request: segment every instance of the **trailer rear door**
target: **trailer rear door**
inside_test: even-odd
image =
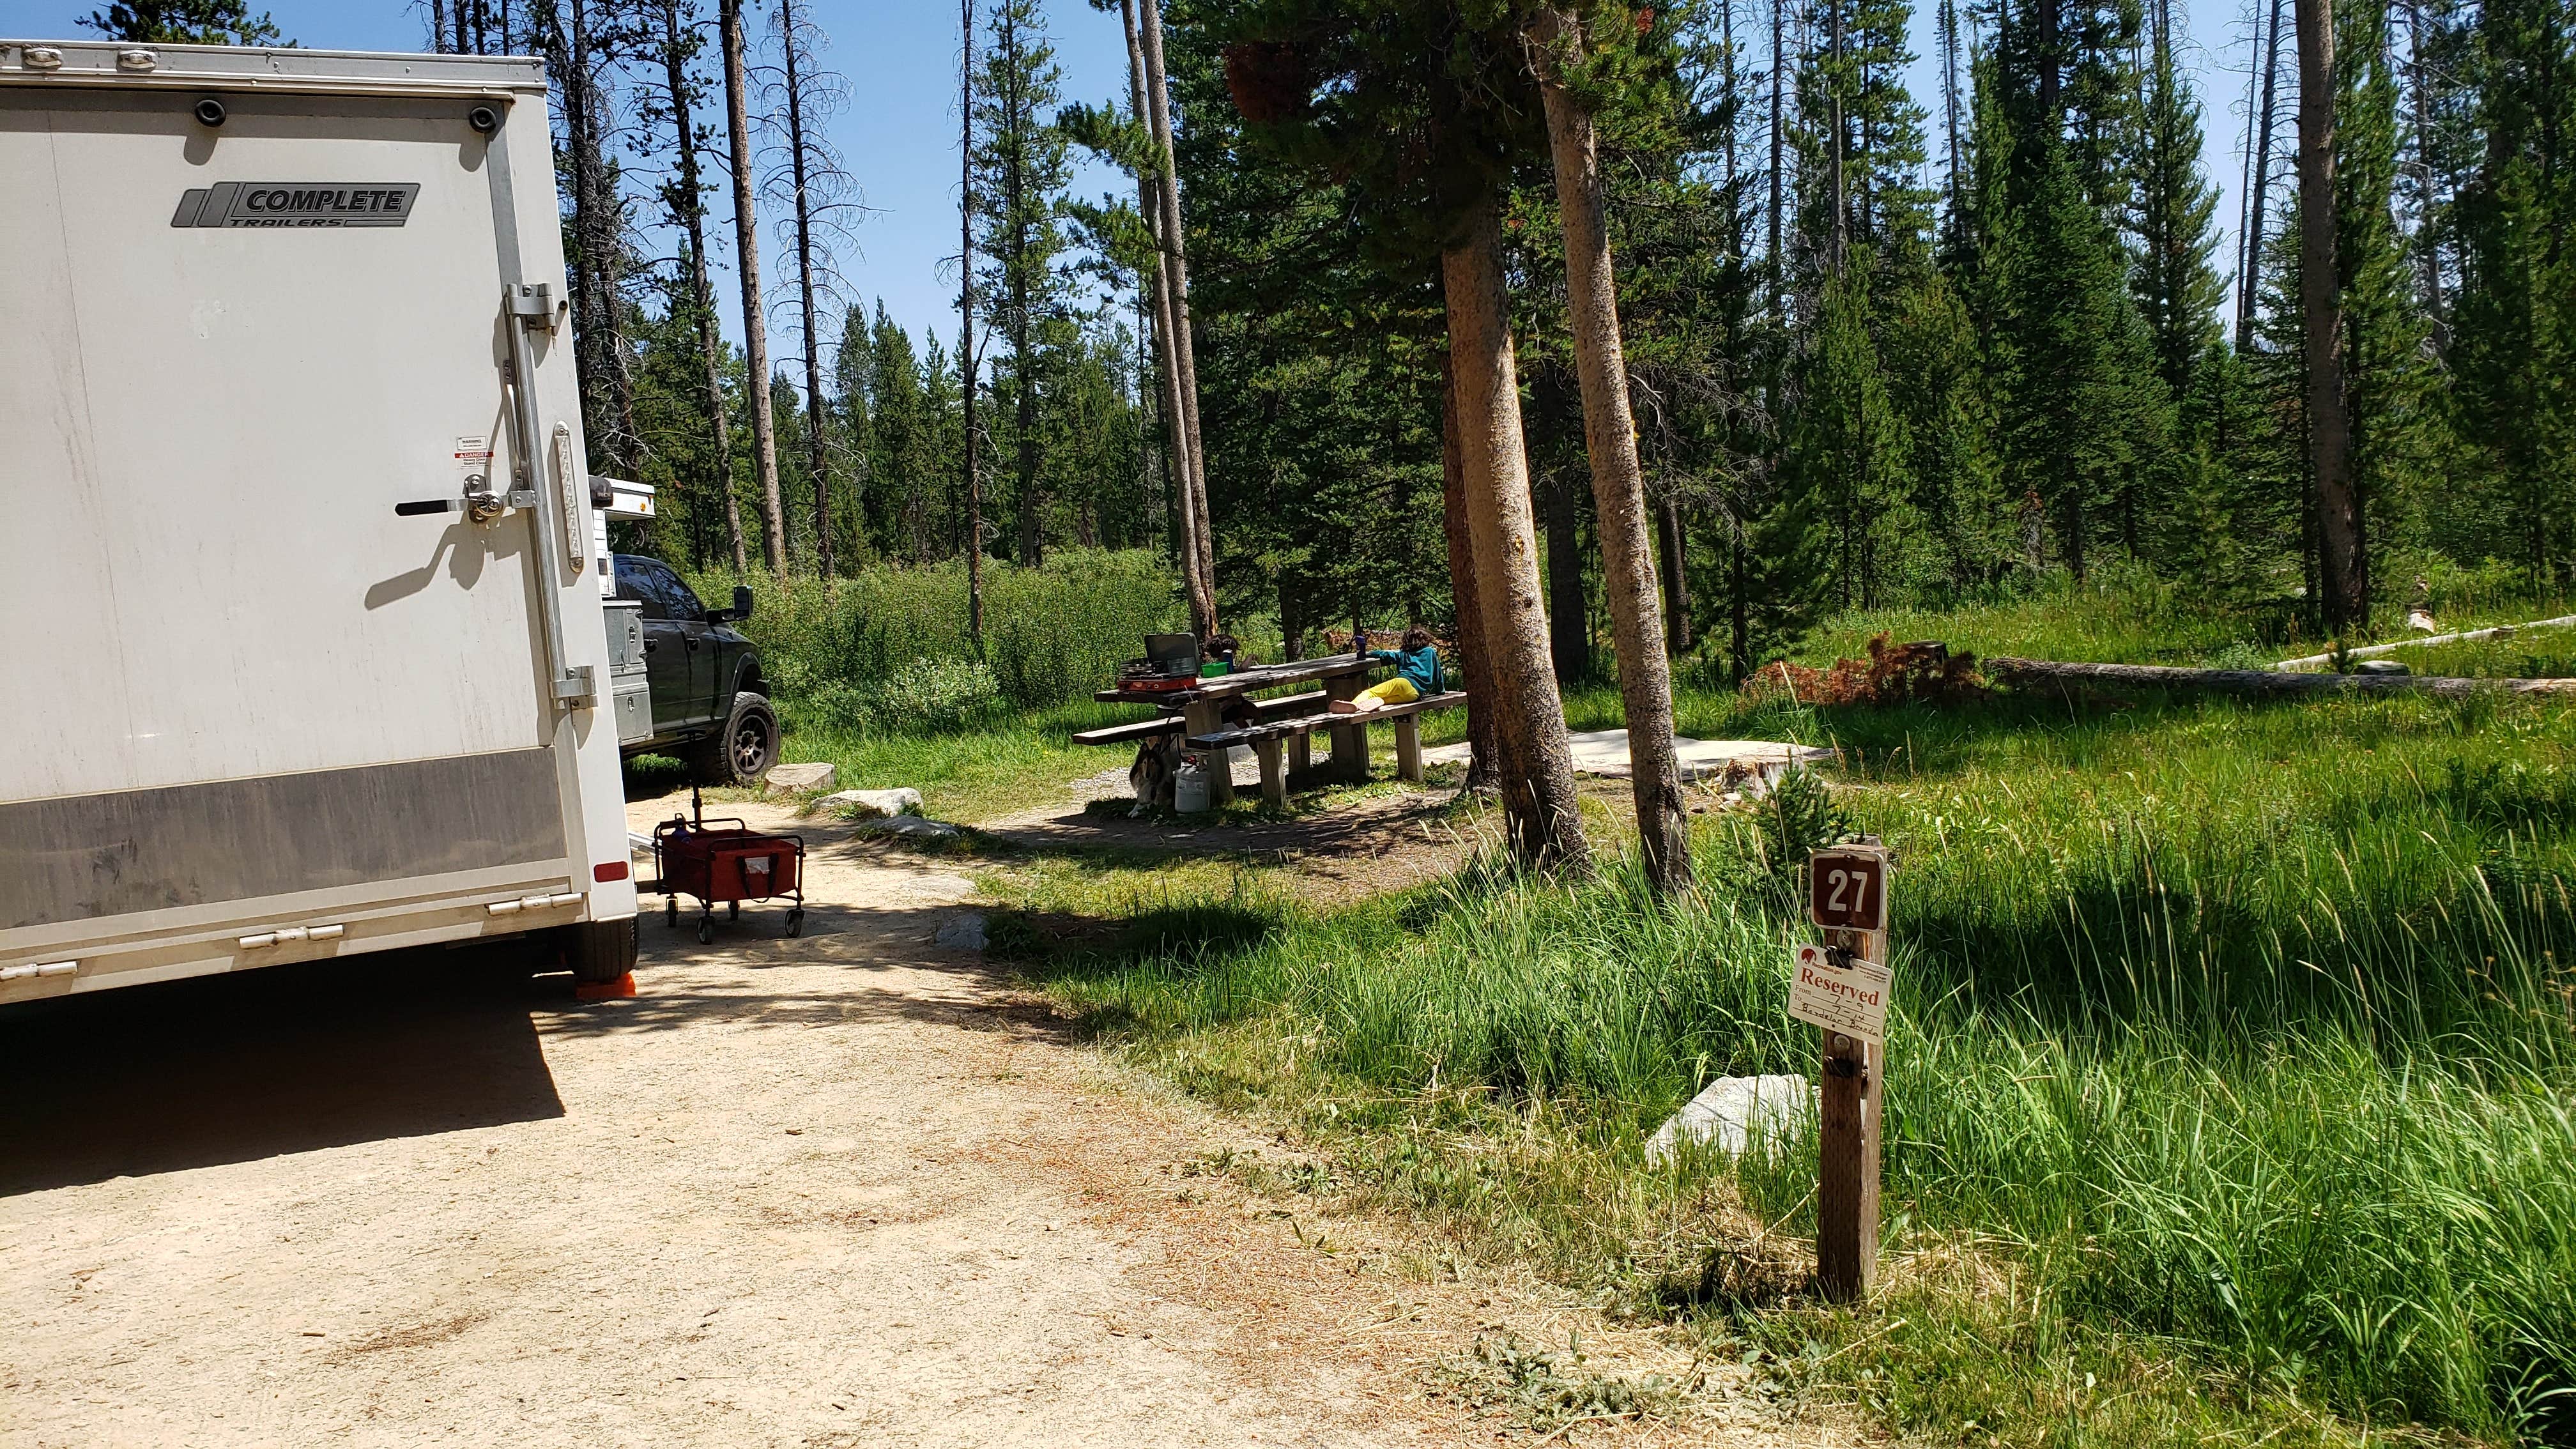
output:
[[[0,802],[57,802],[6,827],[149,852],[156,832],[221,825],[230,851],[266,862],[39,860],[19,899],[0,882],[0,928],[344,882],[563,857],[567,844],[533,545],[520,514],[485,528],[457,514],[398,516],[398,502],[459,497],[469,470],[509,489],[511,450],[493,164],[467,99],[231,93],[219,128],[198,121],[186,91],[0,87],[0,422],[0,606],[40,648],[17,693],[22,746],[0,752]],[[69,820],[66,797],[108,797],[112,818]],[[569,326],[534,345],[569,348]],[[323,832],[315,810],[349,817]]]

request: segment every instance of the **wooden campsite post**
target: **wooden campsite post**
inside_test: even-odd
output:
[[[1825,1015],[1861,1029],[1849,1033],[1822,1024],[1820,1159],[1817,1229],[1818,1283],[1825,1298],[1846,1303],[1866,1298],[1874,1283],[1879,1229],[1880,1151],[1884,1065],[1883,1027],[1886,999],[1888,858],[1874,837],[1859,844],[1818,850],[1810,856],[1810,918],[1823,929],[1828,956],[1847,953],[1876,985],[1875,999],[1836,1003]],[[1793,1012],[1808,1020],[1816,1016],[1800,1009],[1811,975],[1802,964],[1799,987],[1793,991]],[[1854,1015],[1842,1014],[1847,1005],[1858,1005]]]

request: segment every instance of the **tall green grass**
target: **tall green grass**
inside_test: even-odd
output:
[[[2286,705],[2147,700],[2116,708],[2014,699],[1950,710],[1800,713],[1701,699],[1696,714],[1731,733],[1823,736],[1851,760],[1845,808],[1899,852],[1885,1187],[1900,1242],[1965,1241],[2004,1257],[2064,1321],[2172,1356],[2255,1399],[2286,1392],[2366,1423],[2406,1419],[2490,1439],[2576,1439],[2576,977],[2572,971],[2576,728],[2548,710],[2405,700]],[[1383,1131],[1373,1159],[1427,1200],[1491,1203],[1514,1171],[1507,1132],[1423,1113],[1442,1090],[1560,1123],[1619,1162],[1632,1183],[1565,1206],[1595,1216],[1656,1180],[1635,1153],[1638,1138],[1712,1076],[1812,1069],[1813,1033],[1786,1020],[1786,945],[1803,931],[1765,905],[1758,842],[1745,821],[1713,816],[1696,839],[1706,892],[1675,910],[1655,906],[1626,867],[1578,887],[1483,873],[1336,915],[1252,898],[1175,914],[1128,952],[1060,965],[1059,990],[1163,1046],[1200,1085],[1243,1085],[1225,1044],[1264,1040]],[[1812,1142],[1791,1141],[1735,1170],[1745,1201],[1786,1231],[1811,1230]],[[1670,1296],[1654,1256],[1591,1225],[1533,1214],[1523,1231],[1580,1249],[1599,1281]],[[1938,1351],[1989,1359],[2022,1350],[1960,1339]]]
[[[984,569],[984,642],[979,652],[971,633],[968,578],[963,560],[918,567],[882,565],[830,582],[757,573],[742,580],[714,572],[691,580],[702,597],[725,598],[737,581],[752,587],[758,604],[744,631],[758,644],[781,707],[790,712],[833,691],[864,690],[882,685],[917,661],[981,661],[990,667],[1002,699],[1026,710],[1082,699],[1114,677],[1118,663],[1143,654],[1143,635],[1187,625],[1175,578],[1153,551],[1059,550],[1033,570],[989,560]]]

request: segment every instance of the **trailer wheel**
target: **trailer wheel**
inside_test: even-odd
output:
[[[617,920],[585,922],[565,928],[565,955],[578,982],[594,983],[615,981],[631,973],[638,956],[637,921],[631,917]]]
[[[780,730],[774,711],[765,697],[746,691],[735,694],[721,730],[703,740],[694,749],[691,762],[698,784],[756,787],[778,758]]]

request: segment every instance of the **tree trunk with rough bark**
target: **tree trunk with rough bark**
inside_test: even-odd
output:
[[[747,570],[747,557],[731,470],[729,420],[721,373],[717,320],[706,252],[705,213],[685,49],[680,27],[678,0],[663,0],[664,59],[680,167],[682,224],[688,241],[691,296],[697,322],[705,388],[728,556],[737,575]]]
[[[2296,0],[2299,95],[2300,292],[2302,301],[2309,458],[2315,501],[2323,624],[2337,633],[2366,623],[2369,597],[2352,469],[2345,385],[2335,186],[2335,57],[2331,0]]]
[[[1540,47],[1542,95],[1552,151],[1566,257],[1570,321],[1582,391],[1586,439],[1632,769],[1632,788],[1647,876],[1659,892],[1670,894],[1690,887],[1687,818],[1675,745],[1671,684],[1644,482],[1631,410],[1611,253],[1606,231],[1593,116],[1564,86],[1556,62],[1581,43],[1574,17],[1563,9],[1542,11],[1535,32]]]
[[[1218,627],[1213,540],[1188,293],[1186,254],[1164,55],[1160,0],[1139,0],[1149,126],[1160,167],[1160,221],[1156,229],[1172,311],[1172,335],[1180,396],[1179,412],[1187,440],[1188,507],[1192,510],[1197,587],[1207,595],[1210,632]]]
[[[1455,670],[1468,702],[1467,730],[1471,751],[1464,787],[1469,790],[1491,788],[1497,781],[1497,753],[1492,692],[1482,605],[1468,513],[1454,369],[1446,355],[1442,358],[1443,522],[1456,620]]]
[[[1151,298],[1158,381],[1169,449],[1167,474],[1174,482],[1175,519],[1194,634],[1203,640],[1215,631],[1216,611],[1210,582],[1200,570],[1200,512],[1195,500],[1204,494],[1195,482],[1188,419],[1182,401],[1171,268],[1164,265],[1161,240],[1163,188],[1157,175],[1139,174],[1139,214],[1157,242],[1152,277],[1143,280]],[[1132,110],[1138,123],[1152,133],[1145,55],[1135,0],[1122,0],[1122,17],[1128,50]]]
[[[747,107],[748,79],[741,0],[719,0],[719,25],[727,109],[735,224],[745,336],[748,400],[762,515],[765,564],[782,577],[788,568],[783,506],[771,402],[770,363],[761,290],[757,220],[753,195],[753,146]]]
[[[1456,389],[1465,498],[1482,610],[1503,796],[1514,857],[1526,864],[1587,872],[1591,865],[1590,847],[1581,824],[1562,708],[1549,665],[1546,623],[1533,530],[1512,334],[1509,328],[1497,206],[1489,196],[1468,216],[1463,233],[1442,254],[1446,316]]]

